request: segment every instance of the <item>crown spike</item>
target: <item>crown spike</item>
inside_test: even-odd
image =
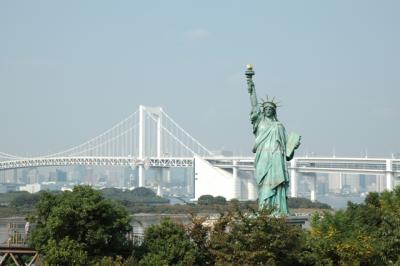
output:
[[[271,98],[270,99],[268,95],[265,96],[267,97],[259,99],[261,100],[260,106],[264,106],[268,104],[272,105],[274,108],[281,107],[280,102],[275,100],[275,96],[274,96]]]

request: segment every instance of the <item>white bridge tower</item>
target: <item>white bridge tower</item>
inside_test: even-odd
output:
[[[162,153],[162,147],[161,143],[162,139],[162,107],[146,107],[140,104],[139,109],[139,117],[138,152],[139,154],[138,159],[143,162],[146,156],[145,150],[146,151],[145,147],[146,129],[145,117],[146,113],[152,116],[156,123],[156,157],[161,158],[163,154]],[[145,186],[145,180],[144,165],[142,164],[138,164],[139,187]]]

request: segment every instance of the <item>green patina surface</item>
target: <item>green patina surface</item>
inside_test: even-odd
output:
[[[262,100],[260,104],[258,103],[254,83],[252,78],[255,74],[251,65],[248,65],[246,73],[247,83],[252,107],[250,115],[250,119],[253,126],[253,132],[255,136],[255,143],[253,149],[253,153],[255,153],[255,175],[257,183],[259,209],[266,207],[271,207],[275,208],[273,215],[280,216],[284,216],[289,214],[287,202],[289,183],[289,174],[286,162],[291,160],[294,155],[294,150],[298,148],[300,144],[300,136],[294,133],[287,134],[285,128],[282,123],[278,121],[276,112],[277,104],[273,99]]]

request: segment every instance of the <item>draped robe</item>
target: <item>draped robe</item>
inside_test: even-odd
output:
[[[286,131],[282,123],[278,121],[268,121],[267,119],[261,111],[251,112],[251,119],[253,126],[253,131],[255,135],[255,142],[253,150],[255,153],[255,175],[257,183],[258,193],[258,202],[260,210],[266,206],[275,208],[273,215],[288,215],[289,213],[287,203],[287,194],[289,183],[289,175],[286,162],[287,158],[286,152],[287,136]]]

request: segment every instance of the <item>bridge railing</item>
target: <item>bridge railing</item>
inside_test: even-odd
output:
[[[386,168],[385,164],[381,163],[374,163],[352,162],[306,162],[298,161],[296,166],[301,168],[301,167],[322,168],[330,168],[336,169],[334,168],[347,169],[360,169],[379,170],[385,170]]]
[[[400,161],[394,161],[392,167],[393,171],[398,172],[400,172]]]

